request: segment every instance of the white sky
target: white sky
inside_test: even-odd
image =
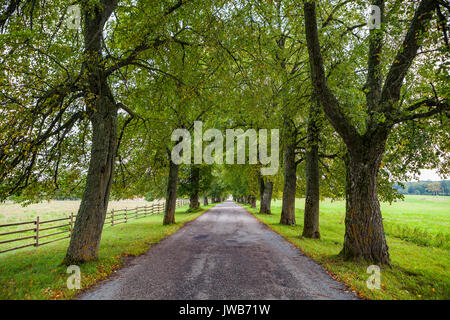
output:
[[[425,181],[429,180],[434,181],[439,181],[444,180],[446,179],[442,179],[437,173],[436,170],[428,169],[421,169],[420,171],[421,173],[419,179],[421,181]],[[417,180],[413,180],[411,181],[415,181]],[[449,178],[448,176],[447,179]]]

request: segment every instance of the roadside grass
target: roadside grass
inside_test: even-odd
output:
[[[390,206],[382,203],[382,208],[387,240],[390,251],[392,267],[381,267],[381,290],[371,290],[367,288],[366,281],[370,275],[366,271],[369,263],[362,261],[351,262],[345,261],[338,255],[342,247],[345,228],[343,217],[345,213],[345,201],[321,201],[320,224],[321,240],[314,240],[301,237],[303,226],[303,212],[304,200],[300,199],[296,200],[296,226],[279,225],[281,210],[281,201],[272,201],[272,215],[263,215],[257,214],[259,207],[252,209],[246,206],[258,219],[268,225],[271,229],[280,234],[303,251],[307,255],[322,265],[335,277],[345,283],[353,290],[357,292],[363,297],[369,299],[450,299],[450,262],[449,241],[450,199],[436,203],[429,199],[421,200],[423,196],[410,196],[403,202],[398,202]]]
[[[422,246],[429,246],[450,249],[450,197],[414,195],[405,195],[405,201],[398,201],[391,204],[381,202],[381,208],[383,215],[385,232],[389,235],[415,243]],[[336,201],[326,200],[321,202],[321,212],[328,213],[333,213],[341,215],[341,222],[344,223],[345,211],[345,201]],[[296,207],[300,208],[304,208],[304,200],[299,198],[296,202]]]
[[[41,247],[14,251],[0,255],[0,299],[69,299],[75,297],[81,291],[67,289],[66,282],[70,275],[66,273],[67,267],[60,265],[65,255],[69,241],[68,239]],[[125,264],[128,256],[138,256],[148,251],[152,245],[157,244],[163,239],[179,230],[185,223],[196,218],[216,204],[212,204],[195,213],[186,213],[188,206],[177,208],[176,213],[176,224],[168,226],[162,226],[163,215],[159,214],[138,219],[131,219],[128,223],[112,227],[108,225],[104,228],[98,260],[80,265],[81,271],[81,290],[86,289],[109,276]]]

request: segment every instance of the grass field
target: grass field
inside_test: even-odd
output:
[[[72,212],[75,216],[81,201],[50,201],[23,207],[22,205],[11,202],[7,202],[0,205],[0,225],[5,224],[35,221],[38,215],[41,223],[46,221],[63,218],[68,218]],[[14,248],[19,246],[35,244],[35,240],[30,236],[35,236],[35,231],[30,229],[34,228],[35,224],[27,224],[4,227],[0,227],[0,233],[17,232],[12,234],[2,235],[0,239],[2,241],[28,237],[29,238],[18,242],[0,243],[0,251]],[[59,232],[69,231],[69,220],[63,220],[42,224],[39,234],[42,239],[40,243],[44,241],[52,241],[68,235],[57,234]],[[153,204],[144,200],[123,200],[121,201],[110,201],[108,208],[108,212],[124,209],[132,209],[138,207],[149,206]],[[105,227],[108,227],[109,220],[105,221]],[[160,199],[153,202],[161,204]],[[42,228],[54,227],[54,229],[44,229]],[[57,233],[54,236],[48,236],[53,233]],[[0,253],[2,255],[11,253]],[[131,215],[130,219],[134,218]]]
[[[0,204],[0,224],[12,223],[22,221],[34,220],[37,215],[39,215],[41,220],[45,220],[54,219],[67,216],[72,212],[76,215],[80,204],[80,200],[65,200],[63,201],[53,200],[51,201],[34,204],[24,207],[20,204],[8,201]],[[115,210],[139,207],[152,204],[145,200],[122,200],[120,201],[109,201],[108,206],[108,211]]]
[[[343,261],[338,255],[342,247],[344,231],[345,202],[325,200],[320,202],[320,224],[321,240],[315,240],[302,238],[304,200],[296,199],[296,226],[285,226],[279,224],[281,209],[281,200],[272,202],[272,215],[255,214],[259,210],[247,208],[258,218],[298,247],[306,254],[321,264],[338,278],[364,297],[371,299],[450,299],[450,197],[414,196],[406,196],[405,201],[396,202],[391,205],[383,203],[381,206],[384,220],[384,224],[392,262],[392,268],[382,267],[381,274],[381,290],[369,290],[366,285],[366,281],[370,275],[365,272],[369,264],[362,262],[351,262]]]
[[[0,255],[0,299],[68,299],[77,294],[78,290],[68,290],[66,286],[67,277],[66,267],[60,265],[66,252],[69,240],[67,239],[41,247],[21,249]],[[171,234],[175,233],[185,223],[196,218],[212,204],[195,213],[185,213],[188,207],[181,207],[176,210],[176,224],[168,226],[162,226],[163,214],[156,215],[138,219],[131,219],[128,223],[115,226],[106,226],[103,232],[100,251],[98,260],[84,264],[81,266],[82,283],[82,290],[109,276],[124,264],[129,256],[137,256],[144,253],[152,246]],[[60,214],[68,214],[77,203],[53,201],[48,208],[43,204],[25,208],[29,211],[17,212],[17,217],[8,215],[7,221],[27,220],[35,215],[54,217]],[[125,201],[121,203],[112,203],[113,208],[119,209],[123,206],[130,208],[146,205],[140,201]],[[0,207],[2,213],[10,212],[14,205],[6,204]]]

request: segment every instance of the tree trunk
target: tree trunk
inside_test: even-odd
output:
[[[263,176],[260,174],[259,174],[260,198],[260,209],[259,213],[261,214],[265,214],[266,211],[264,199],[264,193],[265,185]]]
[[[77,264],[96,259],[99,251],[101,236],[106,215],[114,169],[117,145],[117,115],[118,109],[110,88],[101,63],[102,59],[102,33],[104,24],[118,3],[114,1],[108,1],[104,7],[82,12],[84,16],[84,38],[86,59],[83,64],[87,83],[87,88],[84,93],[84,97],[92,126],[92,136],[91,157],[84,191],[67,252],[63,264]]]
[[[273,183],[272,181],[268,181],[264,183],[264,186],[261,208],[265,209],[259,213],[267,214],[271,214],[271,201],[273,189]]]
[[[319,106],[312,104],[309,111],[309,119],[307,131],[306,171],[306,194],[304,216],[304,220],[303,237],[320,239],[319,224],[319,182],[320,178],[319,173],[319,130],[317,122],[320,114]]]
[[[204,206],[207,206],[208,204],[208,199],[207,195],[204,195],[203,200]]]
[[[285,133],[284,142],[285,142],[284,149],[284,185],[282,201],[282,210],[281,215],[280,224],[291,225],[296,225],[295,216],[295,206],[296,184],[296,168],[297,166],[295,158],[295,153],[296,145],[291,128]],[[285,128],[290,128],[291,126],[285,120]]]
[[[179,165],[174,164],[170,159],[169,171],[169,175],[167,189],[166,203],[164,216],[163,225],[174,224],[175,222],[175,217],[176,203],[177,193],[178,179]]]
[[[93,135],[91,157],[86,183],[79,210],[76,219],[70,242],[64,263],[69,265],[81,263],[92,260],[97,258],[100,244],[101,236],[106,215],[112,178],[114,170],[114,164],[116,153],[117,108],[112,107],[104,113],[97,113],[92,116]]]
[[[200,168],[197,166],[193,166],[191,169],[190,183],[191,185],[190,204],[190,208],[195,209],[199,208],[200,205],[199,200],[199,188],[200,172]]]
[[[345,234],[343,249],[341,253],[345,259],[362,258],[371,262],[383,264],[389,264],[390,260],[388,248],[385,237],[381,212],[377,192],[377,177],[386,141],[378,142],[374,139],[366,139],[365,147],[350,151],[347,167],[346,200]]]
[[[252,208],[256,208],[256,196],[250,196],[249,203],[251,207]]]

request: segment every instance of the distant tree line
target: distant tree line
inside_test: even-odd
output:
[[[431,195],[450,196],[450,180],[444,180],[440,181],[427,181],[409,182],[405,182],[400,184],[396,184],[394,187],[398,190],[398,192],[402,194],[415,195]]]

